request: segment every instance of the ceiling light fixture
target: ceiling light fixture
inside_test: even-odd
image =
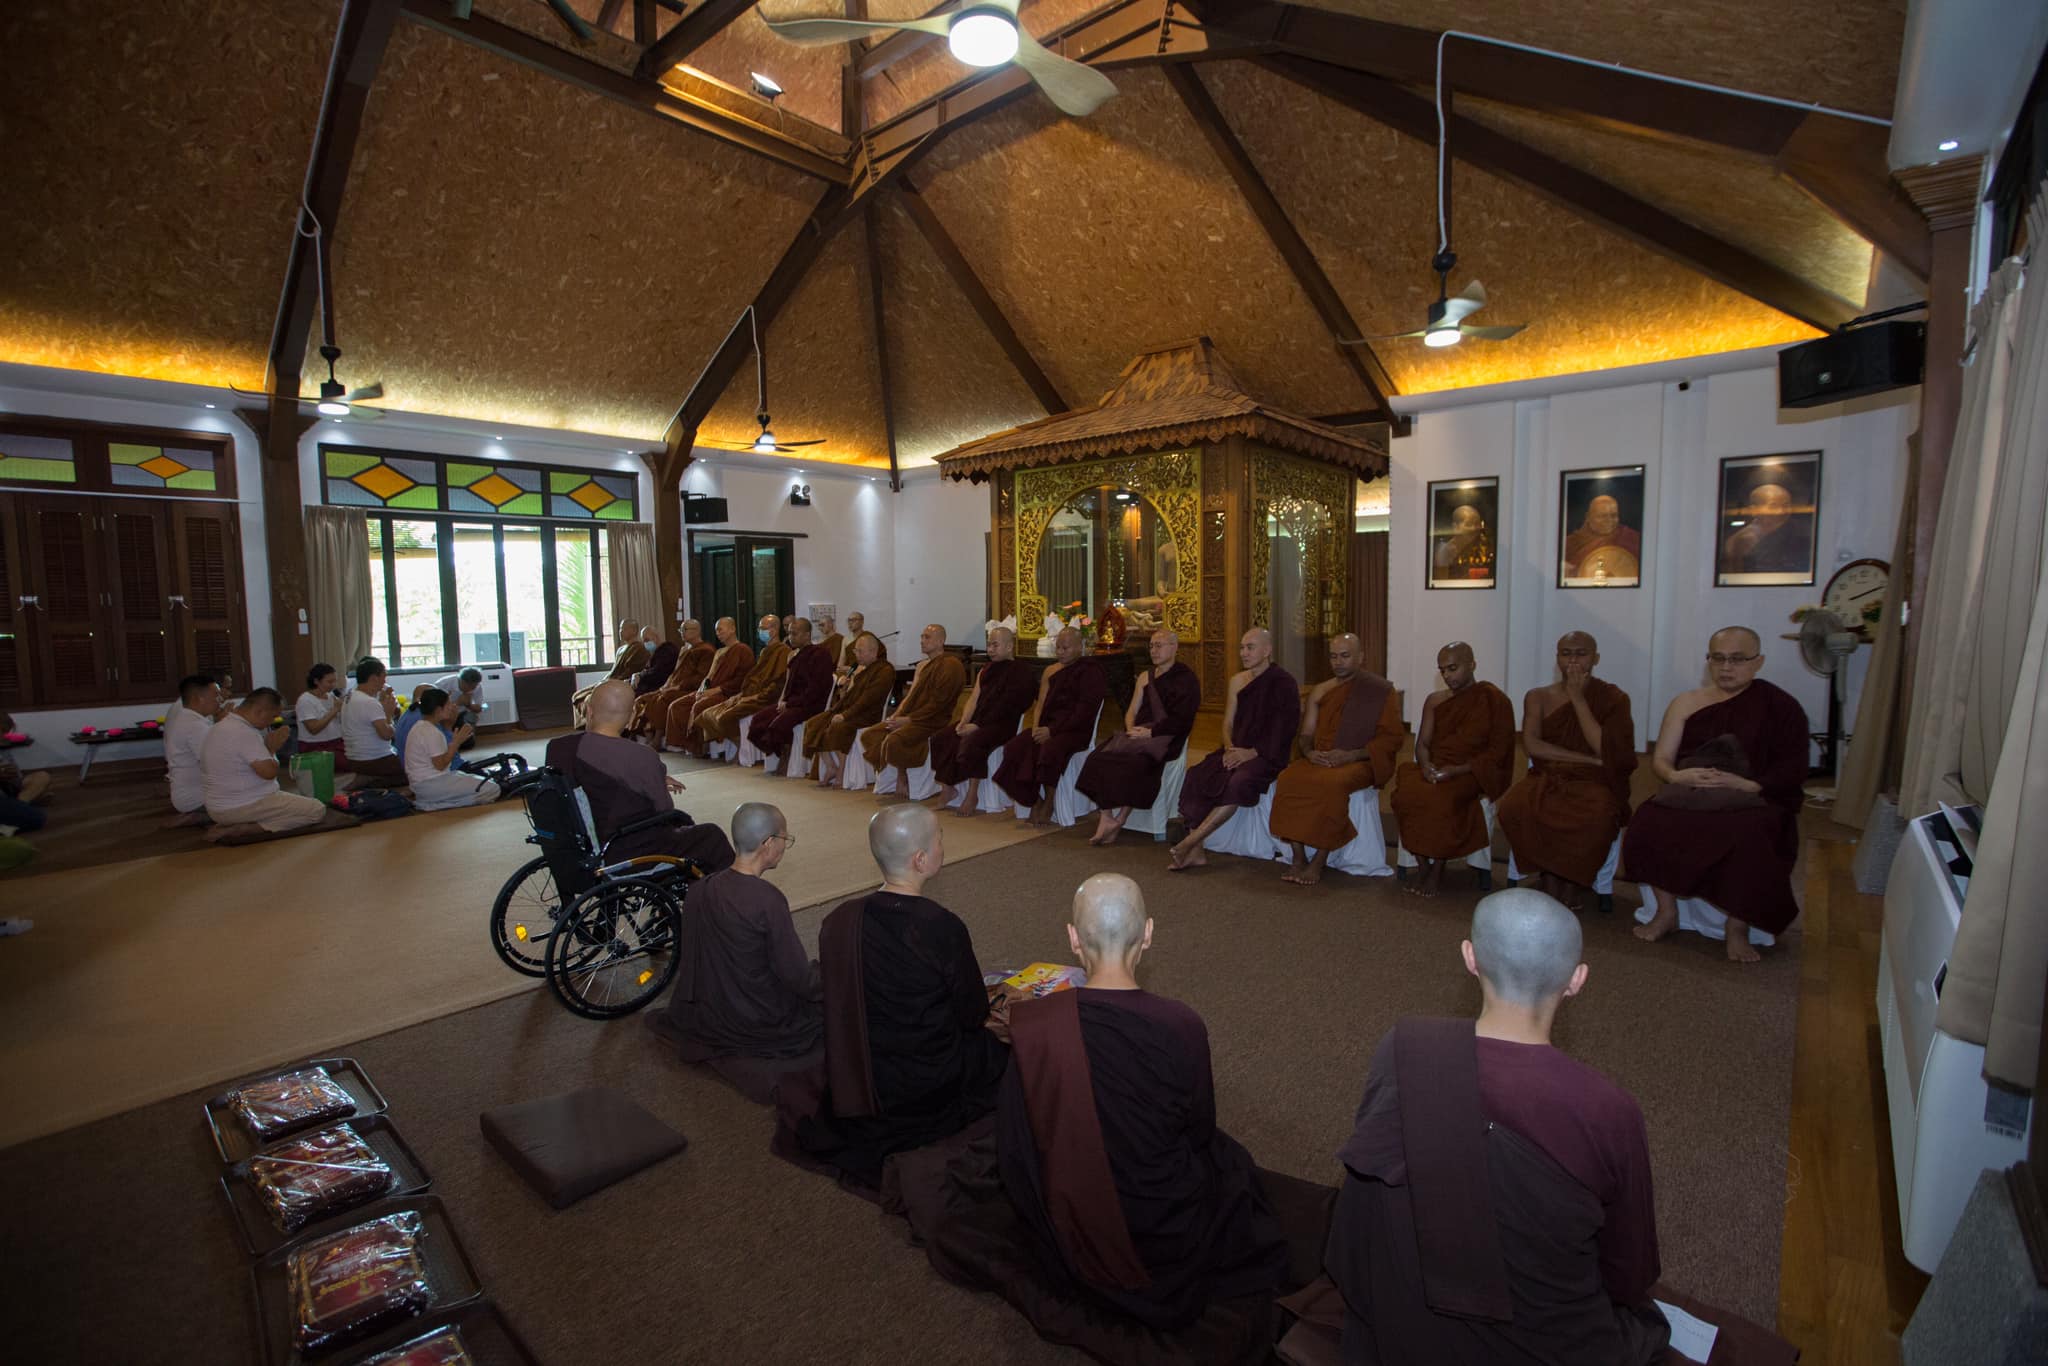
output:
[[[337,399],[323,399],[316,404],[316,411],[323,416],[336,417],[347,417],[350,412],[349,406]]]
[[[1952,139],[1942,140],[1938,145],[1937,150],[1943,152],[1952,152],[1958,150],[1960,144],[1958,140]]]
[[[785,92],[778,82],[763,73],[750,71],[750,77],[754,92],[758,95],[772,102],[782,96]]]
[[[1015,16],[1007,10],[991,7],[968,9],[951,24],[947,37],[949,49],[954,57],[966,64],[977,67],[991,67],[1013,60],[1018,50],[1019,43]]]
[[[767,454],[775,454],[777,442],[771,430],[764,425],[760,434],[756,439],[750,449],[756,453]]]

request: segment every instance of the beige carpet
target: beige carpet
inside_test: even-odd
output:
[[[490,905],[509,872],[533,855],[523,812],[515,802],[484,809],[425,814],[328,834],[238,848],[215,848],[51,874],[8,887],[8,914],[33,917],[35,930],[0,944],[0,1147],[536,987],[501,964],[486,937]],[[680,801],[697,819],[724,822],[742,800],[771,800],[784,809],[797,842],[773,878],[797,908],[830,902],[875,884],[864,831],[876,800],[730,768],[676,767],[690,787]],[[985,817],[944,822],[947,860],[960,861],[1037,835],[1018,821]]]

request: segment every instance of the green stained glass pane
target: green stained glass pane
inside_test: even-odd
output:
[[[324,452],[325,468],[329,475],[344,478],[360,473],[378,464],[380,458],[376,456],[330,451]]]
[[[608,505],[598,511],[595,515],[598,519],[609,520],[630,521],[633,517],[633,510],[626,502],[620,501]]]
[[[565,494],[581,485],[588,480],[589,475],[576,471],[549,471],[549,486],[552,493]]]
[[[0,479],[29,480],[54,483],[76,483],[76,468],[74,462],[25,457],[0,454]]]
[[[216,487],[214,472],[193,470],[174,476],[167,481],[168,487],[179,489],[213,491]]]
[[[545,510],[542,495],[538,493],[528,493],[516,498],[505,504],[501,511],[509,515],[518,516],[541,516]]]
[[[446,483],[451,487],[466,487],[484,478],[493,472],[490,466],[483,465],[450,463],[445,468]]]
[[[115,464],[134,466],[140,465],[163,454],[161,447],[122,443],[109,443],[109,453],[111,462]]]
[[[439,507],[438,490],[430,486],[420,485],[409,489],[386,500],[388,506],[395,508],[435,510]]]

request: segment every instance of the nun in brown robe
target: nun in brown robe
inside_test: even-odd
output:
[[[854,675],[839,686],[836,694],[826,707],[804,723],[804,750],[807,756],[848,753],[859,731],[880,720],[895,681],[895,672],[879,639],[865,632],[854,641],[866,640],[872,642],[876,656],[871,664],[857,665]]]
[[[678,698],[671,706],[662,734],[667,748],[683,748],[689,740],[698,714],[735,695],[755,661],[752,647],[736,638],[717,650],[698,691]]]
[[[1602,736],[1596,764],[1534,759],[1530,774],[1510,788],[1497,805],[1496,818],[1511,847],[1518,869],[1526,877],[1543,871],[1583,887],[1592,886],[1617,834],[1629,820],[1629,783],[1638,761],[1630,698],[1621,688],[1596,678],[1587,679],[1584,697]],[[1543,741],[1577,753],[1595,755],[1569,702],[1554,707],[1541,721],[1537,733]]]
[[[1433,768],[1466,766],[1470,772],[1432,782],[1414,760],[1400,765],[1390,803],[1398,820],[1401,845],[1420,858],[1443,860],[1461,858],[1487,846],[1489,837],[1480,798],[1498,803],[1513,779],[1516,731],[1512,701],[1491,683],[1475,681],[1434,698],[1427,724],[1427,756]]]
[[[1269,829],[1274,838],[1324,853],[1346,846],[1358,833],[1347,813],[1352,792],[1381,786],[1394,775],[1395,761],[1405,737],[1398,694],[1388,680],[1361,668],[1319,685],[1309,704],[1314,711],[1314,729],[1305,736],[1310,753],[1355,752],[1363,757],[1329,766],[1304,755],[1291,762],[1276,780]]]
[[[1072,758],[1092,744],[1107,687],[1106,671],[1097,659],[1078,655],[1079,641],[1075,640],[1076,657],[1048,672],[1034,726],[1014,736],[1004,746],[1003,758],[993,778],[999,787],[1015,804],[1032,809],[1051,796]]]
[[[1157,801],[1164,769],[1183,753],[1200,705],[1200,684],[1192,669],[1176,660],[1163,670],[1148,671],[1135,696],[1131,724],[1146,728],[1149,734],[1142,739],[1129,737],[1127,731],[1098,747],[1084,764],[1076,788],[1102,809],[1149,808]]]
[[[785,759],[795,731],[823,709],[831,693],[836,654],[822,645],[805,645],[794,652],[785,676],[781,693],[775,702],[754,712],[749,729],[750,742],[765,755]]]
[[[977,677],[971,705],[961,724],[974,727],[968,735],[959,734],[960,726],[944,727],[931,736],[930,751],[933,775],[942,784],[952,788],[988,777],[988,758],[992,752],[1015,736],[1021,719],[1037,697],[1038,679],[1033,667],[1011,657],[987,663]]]
[[[965,665],[958,655],[943,651],[924,658],[916,665],[913,681],[890,719],[900,725],[874,724],[860,733],[859,740],[870,767],[878,774],[885,768],[911,769],[922,765],[928,756],[930,736],[952,721],[954,709],[965,686]]]
[[[790,646],[780,639],[771,639],[756,655],[754,663],[741,685],[737,696],[708,710],[695,721],[694,728],[707,741],[715,740],[738,741],[740,721],[773,703],[779,695],[790,664],[792,653]]]

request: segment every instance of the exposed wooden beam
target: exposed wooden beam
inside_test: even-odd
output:
[[[1398,390],[1368,345],[1339,345],[1343,338],[1361,338],[1364,334],[1336,289],[1194,71],[1187,66],[1167,66],[1164,72],[1204,137],[1233,180],[1245,202],[1331,335],[1332,345],[1361,381],[1376,412],[1404,431],[1407,421],[1394,413],[1388,400]]]
[[[866,49],[856,61],[858,75],[864,79],[872,78],[912,53],[938,40],[937,36],[919,31],[905,30],[890,35]],[[954,12],[961,9],[966,0],[946,0],[921,16],[925,18]]]
[[[926,241],[1008,359],[1049,416],[1070,411],[1071,406],[1031,354],[966,257],[925,200],[906,176],[899,175],[894,182],[902,204]]]
[[[607,32],[615,32],[614,27],[624,8],[625,0],[605,0],[595,21],[597,29]]]
[[[636,75],[644,80],[650,80],[689,57],[747,10],[752,8],[757,0],[703,0],[644,51],[636,69]]]
[[[1803,121],[1777,157],[1778,170],[1848,226],[1924,283],[1931,269],[1931,237],[1926,220],[1890,174],[1887,159],[1888,134],[1883,128],[1810,114]]]
[[[633,0],[633,42],[644,48],[656,40],[657,34],[656,9],[655,0]]]
[[[849,172],[843,164],[802,142],[719,109],[680,100],[652,81],[643,81],[479,15],[463,22],[452,18],[443,0],[403,0],[403,11],[407,19],[666,121],[676,122],[825,181],[844,184]]]
[[[1854,314],[1854,307],[1798,277],[1566,163],[1465,118],[1454,115],[1446,122],[1454,157],[1559,204],[1707,277],[1817,328],[1833,329]],[[1431,101],[1381,80],[1297,57],[1265,58],[1271,70],[1414,138],[1433,145],[1437,135],[1435,111]]]
[[[886,284],[879,239],[880,228],[876,201],[869,199],[864,206],[864,230],[867,260],[867,283],[872,316],[875,355],[889,465],[891,492],[901,492],[901,486],[896,430],[893,415],[893,396],[884,303]]]
[[[650,468],[653,491],[652,526],[656,542],[658,590],[662,599],[662,609],[670,626],[684,616],[677,608],[683,597],[683,518],[680,480],[691,461],[695,430],[673,434],[661,450],[641,452],[641,460]]]

